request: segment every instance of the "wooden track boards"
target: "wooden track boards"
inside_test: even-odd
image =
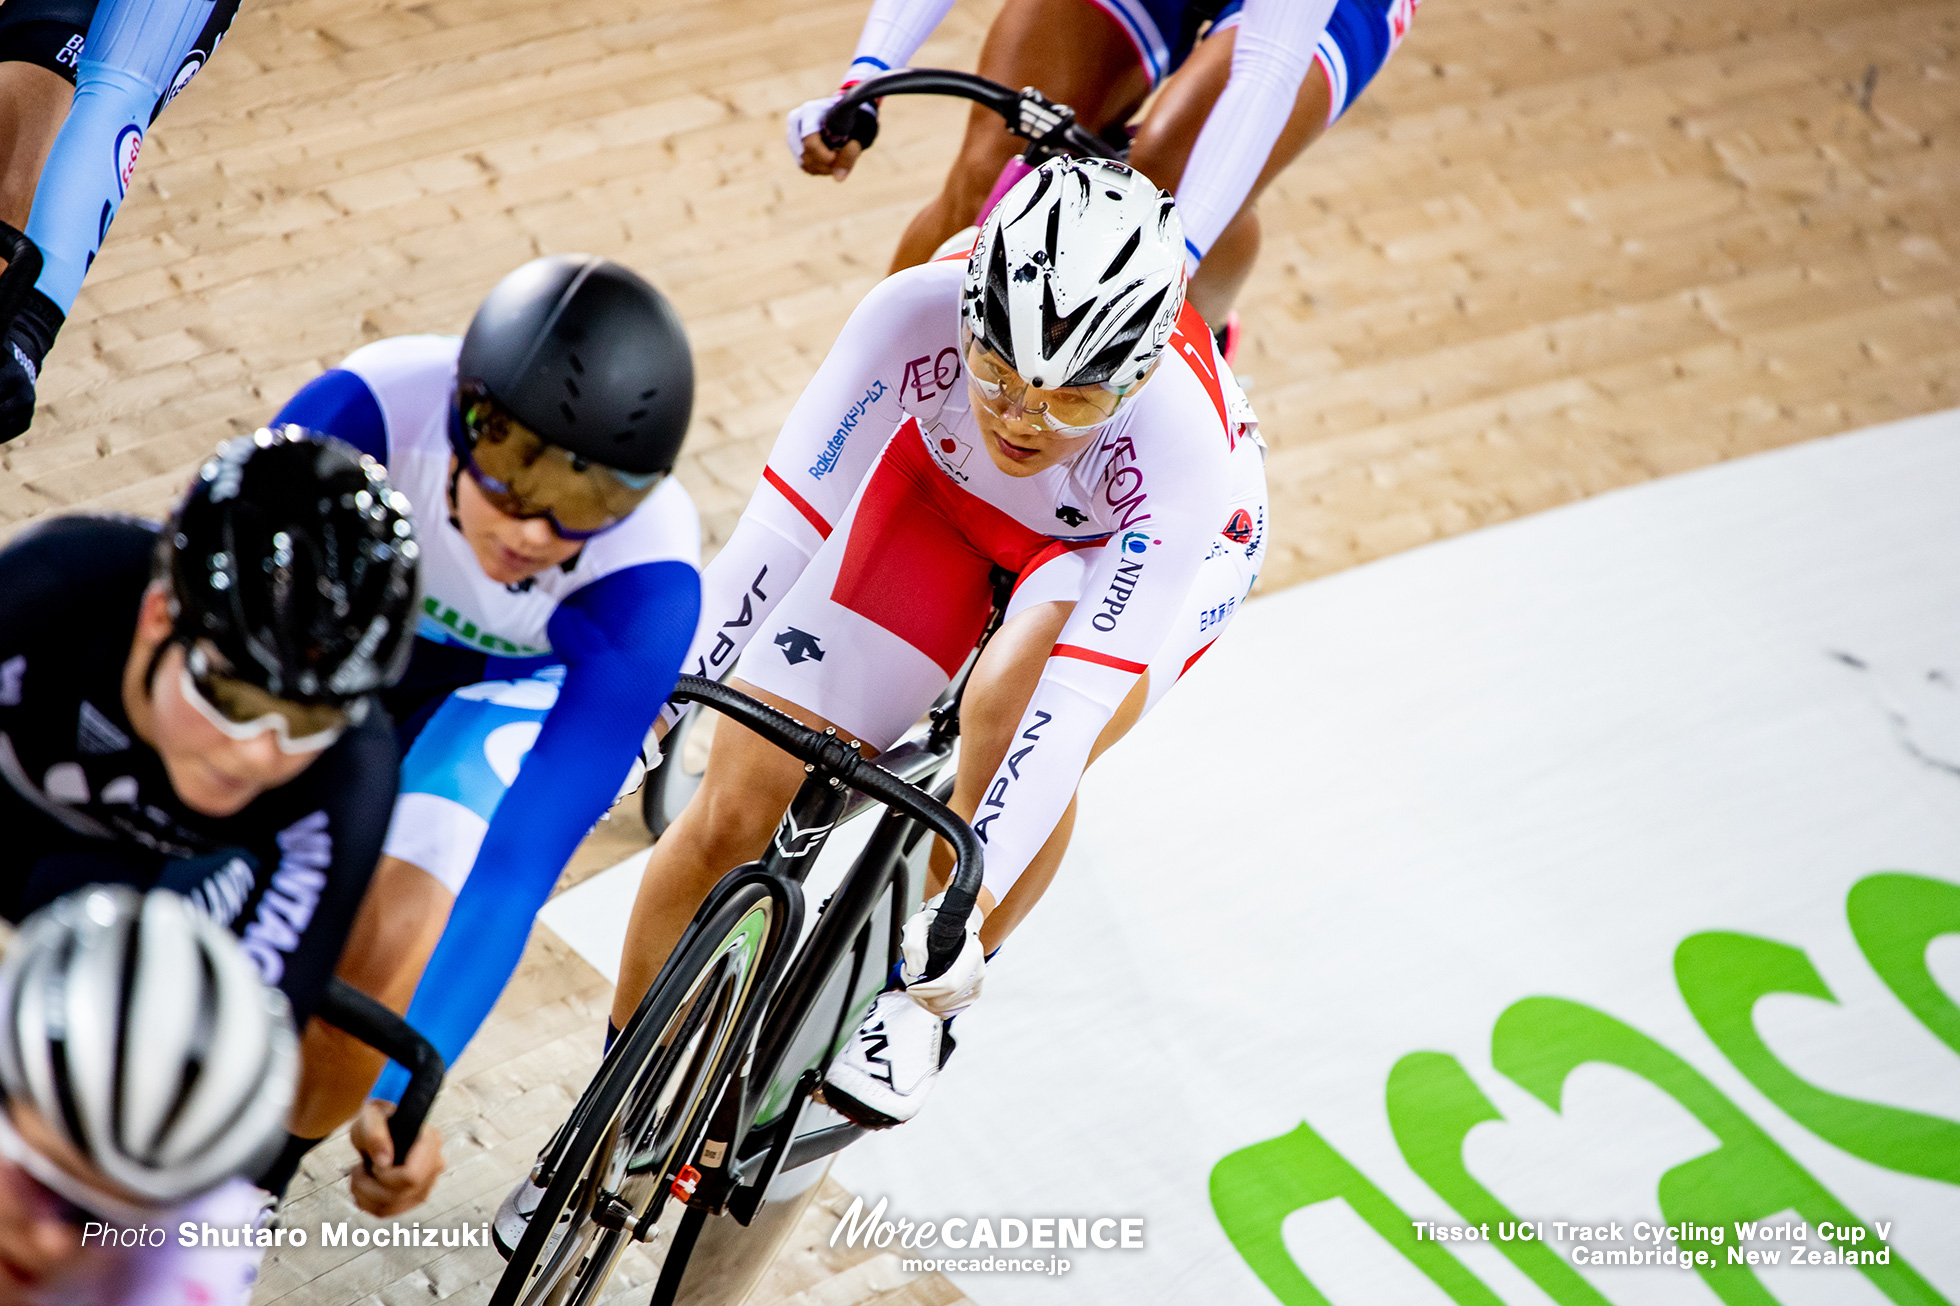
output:
[[[1960,12],[1947,0],[1663,0],[1633,9],[1607,0],[1428,0],[1409,41],[1353,113],[1274,186],[1262,208],[1267,250],[1243,303],[1246,373],[1272,449],[1274,544],[1262,586],[1285,585],[1436,538],[1672,471],[1960,402]],[[85,508],[160,512],[217,439],[261,424],[296,386],[365,341],[408,331],[457,331],[497,276],[537,252],[592,250],[631,262],[673,296],[694,338],[702,383],[683,479],[702,507],[711,550],[728,536],[781,419],[850,308],[881,273],[900,227],[937,184],[963,115],[945,102],[894,105],[880,143],[844,187],[797,175],[782,152],[782,111],[830,86],[850,49],[866,0],[429,0],[249,0],[232,36],[148,141],[133,193],[48,365],[36,429],[0,451],[0,538],[45,512]],[[596,1061],[604,983],[544,931],[438,1107],[454,1167],[422,1220],[485,1219]],[[332,1252],[317,1248],[272,1260],[259,1299],[297,1306],[476,1298],[494,1253]],[[939,1279],[901,1285],[810,1252],[782,1272],[776,1299],[943,1303],[958,1295]],[[335,1141],[303,1171],[289,1219],[306,1227],[349,1209],[330,1180],[351,1155]],[[970,67],[993,4],[967,0],[917,61]],[[631,835],[601,828],[569,876],[621,855]]]
[[[1601,0],[1430,0],[1406,45],[1348,118],[1277,183],[1262,208],[1268,247],[1243,306],[1249,340],[1241,361],[1271,440],[1276,539],[1264,585],[1286,584],[1426,540],[1669,471],[1956,402],[1959,12],[1941,0],[1873,6],[1848,0],[1668,0],[1632,10]],[[37,428],[0,451],[0,533],[64,507],[161,510],[214,439],[262,423],[293,388],[364,341],[401,331],[456,330],[497,275],[537,251],[589,249],[629,260],[673,295],[695,338],[703,384],[683,478],[702,505],[712,548],[727,536],[779,421],[852,304],[882,271],[900,225],[938,182],[961,111],[917,100],[889,112],[885,137],[844,187],[797,175],[781,150],[781,111],[828,86],[861,18],[863,0],[579,0],[540,7],[515,0],[443,0],[405,8],[372,0],[268,0],[248,4],[231,39],[153,133],[131,198],[49,363]],[[961,4],[918,62],[970,66],[991,5]]]

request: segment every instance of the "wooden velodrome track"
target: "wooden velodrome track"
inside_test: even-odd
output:
[[[1268,245],[1242,307],[1249,340],[1240,362],[1269,441],[1276,538],[1262,587],[1291,584],[1439,537],[1719,459],[1960,403],[1960,9],[1947,0],[1654,0],[1428,0],[1409,41],[1351,115],[1274,186],[1262,208]],[[702,508],[711,550],[728,536],[782,416],[852,305],[881,273],[900,226],[936,186],[962,117],[955,105],[912,100],[887,112],[884,138],[844,187],[799,176],[782,151],[782,111],[831,85],[851,47],[866,0],[248,0],[231,38],[148,142],[133,193],[47,367],[37,427],[0,451],[0,539],[44,513],[96,507],[157,513],[218,438],[259,425],[294,388],[362,342],[398,332],[457,331],[498,275],[540,251],[593,250],[633,263],[671,294],[691,328],[702,380],[682,477]],[[521,972],[438,1104],[452,1166],[422,1222],[484,1220],[595,1064],[605,983],[542,930]],[[299,1305],[480,1299],[495,1253],[333,1252],[316,1247],[270,1260],[258,1300]],[[816,1212],[772,1282],[770,1301],[946,1303],[960,1298],[949,1284],[814,1249],[834,1221]],[[339,1141],[321,1148],[295,1185],[288,1221],[308,1228],[351,1210],[332,1180],[352,1154]],[[967,0],[917,62],[971,67],[993,3]],[[620,857],[645,834],[620,818],[589,840],[567,881]]]

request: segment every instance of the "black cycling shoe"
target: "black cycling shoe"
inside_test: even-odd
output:
[[[36,404],[36,370],[10,338],[0,348],[0,443],[4,443],[25,432],[31,424]]]
[[[41,292],[34,290],[29,291],[14,321],[0,345],[0,443],[5,443],[28,430],[36,410],[36,390],[41,364],[65,320],[65,314]]]

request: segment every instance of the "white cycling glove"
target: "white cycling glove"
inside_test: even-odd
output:
[[[906,923],[901,934],[902,962],[900,976],[908,994],[921,1006],[941,1017],[952,1016],[970,1005],[980,996],[985,974],[985,955],[979,936],[982,914],[977,906],[969,915],[961,951],[945,973],[928,982],[921,979],[928,963],[928,935],[945,897],[943,892],[925,903]]]
[[[820,132],[824,116],[843,96],[844,88],[826,97],[811,100],[790,111],[787,120],[788,133],[787,141],[792,160],[801,167],[805,150],[804,139]]]
[[[825,115],[858,83],[854,81],[843,84],[832,96],[807,102],[791,112],[787,121],[788,145],[793,159],[801,166],[805,152],[805,138],[820,133]],[[878,124],[876,100],[859,106],[853,118],[850,139],[858,141],[863,148],[868,148],[876,138]]]

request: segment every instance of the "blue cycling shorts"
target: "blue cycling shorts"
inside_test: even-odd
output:
[[[1317,47],[1315,61],[1326,76],[1330,91],[1330,124],[1351,106],[1407,34],[1420,0],[1339,0]]]
[[[525,760],[557,698],[566,671],[562,664],[548,664],[521,678],[481,682],[455,690],[434,710],[408,747],[401,766],[399,793],[384,848],[385,854],[418,866],[458,895],[468,879],[494,813]],[[636,762],[621,792],[637,784],[641,773]]]
[[[1330,122],[1339,117],[1369,83],[1407,33],[1420,0],[1339,0],[1316,50],[1315,63],[1321,67],[1330,87]],[[1193,48],[1189,0],[1088,0],[1116,20],[1131,41],[1153,86],[1182,64]],[[1210,21],[1205,37],[1227,30],[1240,20],[1241,0],[1228,0]]]

